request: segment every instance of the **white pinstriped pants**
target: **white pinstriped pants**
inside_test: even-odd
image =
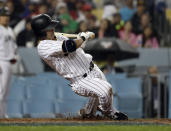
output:
[[[6,110],[7,99],[10,89],[10,84],[12,72],[12,70],[10,62],[6,61],[0,61],[0,66],[1,70],[0,75],[0,118],[1,118],[5,116]]]
[[[104,75],[99,68],[95,65],[94,69],[90,72],[88,73],[87,77],[83,78],[82,78],[78,80],[72,84],[71,83],[72,89],[76,94],[77,94],[81,96],[89,97],[88,103],[86,105],[84,109],[85,109],[86,114],[95,114],[98,108],[102,113],[114,115],[113,114],[118,111],[113,107],[113,95],[111,83],[110,85],[106,80],[105,76]]]

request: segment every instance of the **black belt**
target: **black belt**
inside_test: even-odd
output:
[[[90,65],[89,69],[91,73],[91,71],[92,71],[94,67],[94,64],[91,60]],[[83,76],[83,78],[87,77],[87,73],[86,72]]]

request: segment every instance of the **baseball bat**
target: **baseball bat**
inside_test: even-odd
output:
[[[77,34],[69,34],[65,33],[55,32],[55,36],[61,35],[65,36],[69,38],[77,38]]]
[[[65,36],[69,38],[77,38],[78,34],[69,34],[65,33],[55,32],[55,36],[61,35]],[[95,35],[92,31],[90,34],[90,39],[94,39],[95,37]]]

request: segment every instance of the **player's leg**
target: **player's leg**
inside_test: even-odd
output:
[[[10,87],[11,75],[12,73],[11,64],[7,62],[0,62],[2,72],[1,70],[1,75],[0,82],[1,80],[0,90],[0,117],[5,117],[6,110],[7,98],[9,93]]]
[[[99,102],[98,97],[89,97],[88,101],[84,108],[80,109],[79,113],[79,117],[80,116],[83,118],[91,118],[89,119],[96,117],[96,114],[97,108],[99,104]]]
[[[74,92],[81,96],[92,97],[92,99],[89,99],[89,101],[86,106],[92,108],[88,108],[89,110],[86,111],[87,113],[87,114],[91,112],[90,109],[95,109],[92,107],[94,106],[94,102],[97,103],[96,101],[98,101],[98,107],[102,110],[100,111],[107,112],[114,112],[114,113],[118,110],[113,109],[112,104],[112,100],[113,98],[111,85],[105,81],[102,80],[97,78],[87,78],[80,80],[77,84],[73,85],[73,87],[72,88]]]
[[[106,115],[107,116],[113,117],[118,112],[113,106],[113,94],[111,85],[106,81],[96,78],[86,78],[79,81],[79,83],[75,86],[73,86],[73,88],[74,92],[78,94],[78,95],[85,96],[98,97],[99,104],[98,107],[102,113]],[[93,103],[88,103],[91,104]],[[87,112],[88,113],[91,111]]]

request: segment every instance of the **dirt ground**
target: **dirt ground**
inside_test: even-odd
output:
[[[57,124],[57,125],[61,123],[67,124],[69,123],[73,123],[71,124],[75,123],[84,124],[89,123],[93,124],[91,123],[102,124],[100,123],[113,124],[121,124],[119,123],[126,124],[134,124],[138,125],[141,124],[139,125],[148,124],[152,124],[159,125],[157,124],[171,125],[171,119],[130,119],[127,121],[122,121],[106,120],[84,120],[76,118],[72,119],[37,119],[26,118],[22,119],[0,119],[0,124],[29,124]]]

